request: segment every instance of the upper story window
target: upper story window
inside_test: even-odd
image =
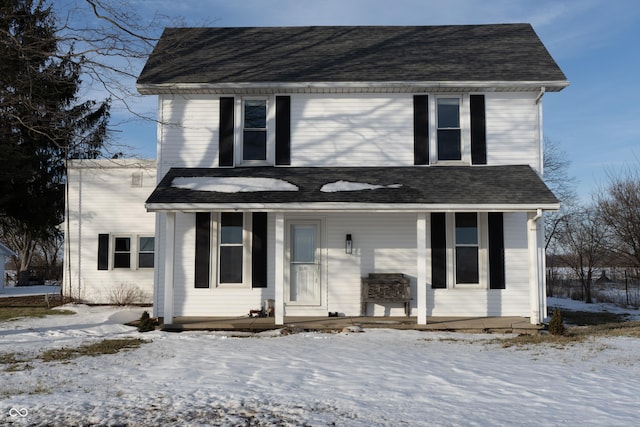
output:
[[[460,116],[460,98],[456,97],[439,97],[437,101],[437,150],[438,160],[443,161],[457,161],[462,159]]]
[[[267,101],[264,99],[245,99],[243,102],[243,132],[242,155],[243,161],[267,161]]]

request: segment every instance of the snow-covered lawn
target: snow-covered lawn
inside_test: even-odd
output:
[[[623,337],[598,339],[561,348],[551,345],[504,348],[491,341],[502,336],[389,330],[366,330],[362,333],[301,333],[284,336],[271,333],[242,337],[210,332],[168,333],[158,331],[142,334],[121,323],[140,316],[142,310],[105,307],[65,306],[76,311],[77,315],[17,320],[0,323],[0,357],[12,353],[26,362],[12,365],[0,363],[0,425],[128,425],[133,426],[286,425],[337,426],[502,425],[637,425],[639,417],[640,363],[640,339]],[[114,354],[45,363],[35,358],[46,348],[73,347],[107,338],[140,337],[151,341],[137,349]]]

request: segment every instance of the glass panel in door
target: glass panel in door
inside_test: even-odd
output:
[[[319,226],[316,224],[292,224],[290,230],[290,283],[289,302],[306,305],[320,305],[321,301],[320,294],[320,266],[318,252],[318,236]]]

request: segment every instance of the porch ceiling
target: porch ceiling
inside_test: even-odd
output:
[[[509,166],[354,167],[312,168],[308,167],[171,168],[145,203],[148,211],[183,211],[239,209],[266,210],[405,211],[487,210],[518,211],[541,209],[554,210],[559,208],[559,202],[533,169],[527,165]]]

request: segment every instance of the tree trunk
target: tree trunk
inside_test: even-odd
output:
[[[18,274],[18,279],[17,286],[28,286],[29,282],[31,261],[35,250],[35,244],[30,233],[28,231],[24,231],[20,247],[18,249],[18,253],[20,262]]]
[[[591,304],[592,302],[591,287],[592,279],[592,275],[591,271],[590,271],[587,276],[585,283],[584,281],[585,297],[585,301],[587,304]]]

